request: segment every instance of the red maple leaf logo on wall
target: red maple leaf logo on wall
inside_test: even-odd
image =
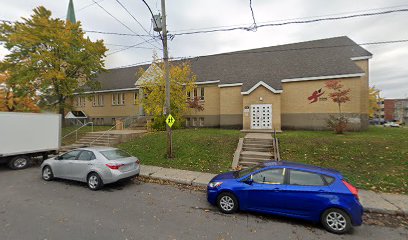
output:
[[[322,92],[322,89],[321,89],[314,91],[312,95],[308,97],[308,100],[312,101],[309,104],[317,102],[320,96],[321,96],[326,92]]]

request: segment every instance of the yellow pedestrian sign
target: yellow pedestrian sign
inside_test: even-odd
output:
[[[170,113],[169,115],[166,119],[166,122],[170,128],[171,128],[175,121],[175,120]]]

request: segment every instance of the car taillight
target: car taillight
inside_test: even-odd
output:
[[[344,184],[354,196],[358,199],[359,199],[358,194],[358,189],[349,183],[344,180],[341,181],[344,183]]]
[[[113,170],[117,170],[122,166],[125,164],[119,164],[109,163],[104,165],[106,165],[106,166]]]
[[[136,164],[140,164],[140,160],[138,158],[136,161]]]

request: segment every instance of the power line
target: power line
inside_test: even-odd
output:
[[[252,15],[253,23],[249,28],[250,30],[255,31],[257,30],[257,24],[255,19],[254,12],[252,6],[252,0],[249,0],[249,4],[251,13]]]
[[[298,20],[314,18],[328,17],[355,13],[361,13],[375,11],[381,10],[388,9],[403,7],[407,7],[408,5],[408,4],[403,4],[405,5],[398,5],[380,8],[375,8],[362,10],[343,12],[330,14],[322,15],[318,15],[305,17],[293,18],[280,19],[269,21],[257,22],[260,23],[264,24],[266,23],[270,23],[286,21]],[[195,28],[176,30],[173,32],[197,31],[195,30],[207,30],[211,29],[226,28],[246,25],[248,24],[243,23],[242,24],[238,24],[228,25],[209,27],[199,28]]]
[[[258,54],[276,52],[298,51],[302,50],[319,49],[323,49],[343,47],[347,47],[356,46],[356,44],[345,44],[341,45],[326,46],[318,47],[296,48],[287,49],[283,49],[279,50],[280,49],[270,50],[253,50],[255,51],[245,50],[239,51],[226,53],[214,54],[217,55],[227,55],[248,54]],[[400,40],[381,41],[373,42],[369,42],[357,44],[358,45],[375,45],[388,44],[403,43],[408,42],[408,39],[402,39]],[[169,58],[173,61],[180,60],[190,60],[197,59],[197,60],[201,57],[207,57],[205,56],[185,56],[183,57],[177,57]],[[121,66],[113,68],[113,69],[120,68],[132,67],[137,66],[143,64],[152,63],[152,61],[151,60]],[[211,56],[213,55],[208,55]]]
[[[107,56],[109,56],[117,53],[120,52],[133,48],[137,48],[136,47],[141,45],[142,44],[146,42],[142,42],[137,44],[129,46],[128,46],[122,49],[120,49],[106,55]],[[149,39],[151,40],[147,40],[147,41],[151,41],[154,39]],[[158,48],[153,48],[156,49]]]
[[[79,12],[91,6],[95,5],[95,2],[92,3],[87,5],[83,7],[76,11]],[[105,0],[101,0],[99,1],[97,2],[99,3],[103,1]]]
[[[119,0],[116,0],[117,3],[132,17],[139,25],[150,37],[154,39],[154,35],[153,37],[144,27],[133,15]],[[156,48],[161,49],[161,48],[156,46]]]
[[[120,5],[121,5],[122,8],[134,19],[145,32],[153,38],[155,36],[151,36],[150,34],[144,27],[134,16],[119,0],[116,0],[116,2]]]
[[[89,30],[83,29],[84,32],[91,33],[101,34],[110,35],[129,36],[140,37],[142,36],[149,37],[150,35],[135,34],[125,33],[111,32],[95,30]],[[61,29],[66,30],[69,28],[61,27],[57,27],[49,26],[38,24],[30,23],[30,25],[35,26],[47,28]],[[5,22],[10,24],[13,23],[21,23],[17,21],[15,21],[0,19],[1,22]]]
[[[269,27],[273,27],[286,25],[299,24],[304,24],[317,22],[330,21],[348,19],[360,17],[365,17],[378,15],[382,15],[400,12],[408,12],[408,8],[403,8],[405,9],[398,9],[379,12],[371,13],[365,13],[343,16],[335,17],[319,18],[307,20],[299,21],[291,21],[276,23],[270,23],[258,25],[257,28]],[[248,27],[243,26],[240,26],[236,27],[226,28],[207,30],[203,30],[187,32],[175,33],[171,34],[174,36],[187,35],[207,33],[222,32],[238,30],[244,30],[248,31]]]

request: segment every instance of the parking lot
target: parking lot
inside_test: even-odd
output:
[[[88,189],[85,184],[62,180],[46,182],[41,179],[39,167],[33,167],[18,171],[12,171],[4,166],[0,166],[0,239],[4,240],[9,239],[113,239],[265,239],[269,238],[282,239],[408,239],[408,230],[403,228],[393,228],[365,225],[357,228],[350,234],[342,236],[330,234],[320,227],[309,223],[288,219],[262,216],[244,213],[232,215],[226,215],[219,213],[217,209],[207,204],[205,192],[187,190],[172,186],[140,182],[136,180],[106,186],[103,190],[95,192]]]

